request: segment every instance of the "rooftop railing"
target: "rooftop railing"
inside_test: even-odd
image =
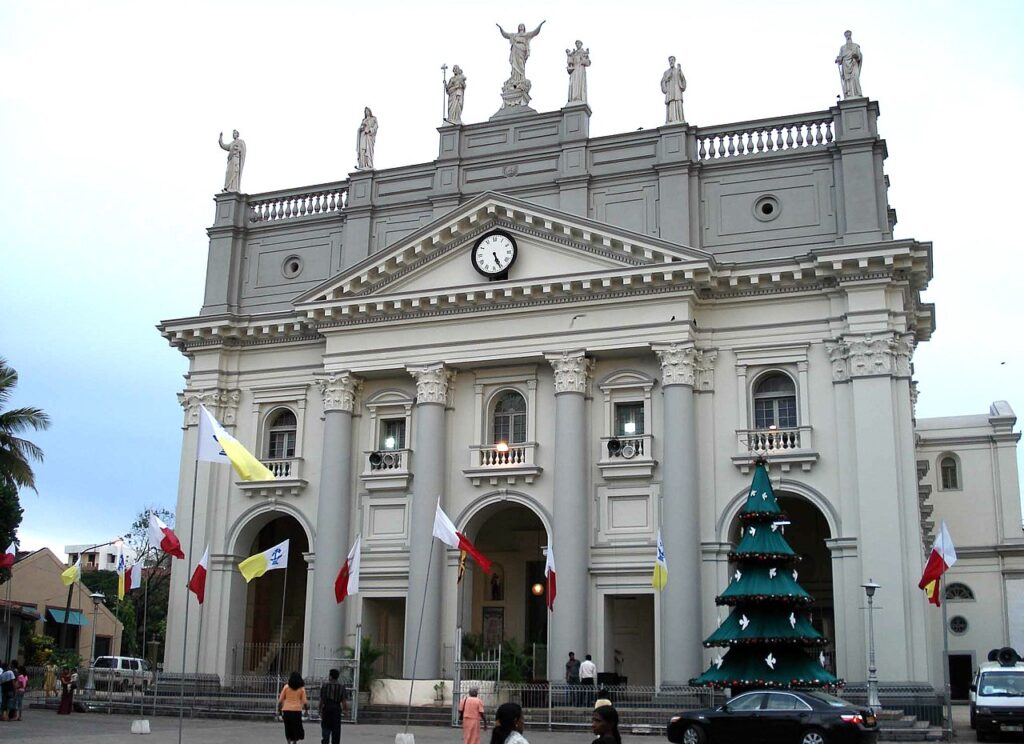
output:
[[[340,213],[345,207],[347,203],[348,183],[342,183],[302,189],[295,189],[252,195],[249,202],[249,222],[254,223],[270,223],[310,216]]]
[[[789,117],[782,117],[735,124],[701,128],[697,129],[695,153],[698,160],[706,161],[829,146],[835,139],[833,115],[828,110]]]

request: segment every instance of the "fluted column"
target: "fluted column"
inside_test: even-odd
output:
[[[552,538],[557,576],[557,595],[554,610],[549,616],[548,637],[548,658],[549,678],[559,681],[569,652],[574,651],[578,658],[589,651],[588,624],[590,605],[589,555],[591,524],[587,484],[588,463],[585,406],[585,396],[592,360],[586,357],[583,350],[546,355],[554,370],[555,417],[553,489],[554,493]]]
[[[350,541],[350,516],[352,509],[352,415],[361,379],[346,371],[316,377],[316,381],[323,396],[324,422],[320,485],[317,504],[312,611],[310,624],[309,658],[333,658],[345,644],[345,625],[343,608],[335,602],[334,582],[347,554]]]
[[[410,508],[409,575],[406,610],[403,676],[407,679],[437,679],[440,674],[442,581],[444,561],[444,546],[431,536],[437,498],[444,493],[446,466],[446,409],[450,404],[455,372],[438,363],[431,365],[407,368],[417,385],[415,470]],[[419,652],[414,675],[413,665],[417,642],[419,632]]]
[[[698,472],[694,390],[701,354],[691,343],[652,346],[661,364],[664,413],[662,451],[661,529],[670,579],[660,596],[660,660],[662,684],[685,683],[703,670],[700,572],[701,564],[699,523]]]

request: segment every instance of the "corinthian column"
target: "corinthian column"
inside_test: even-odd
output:
[[[702,631],[697,447],[696,442],[694,388],[702,355],[691,343],[652,346],[661,364],[664,413],[662,452],[661,529],[670,578],[660,597],[660,659],[662,684],[684,683],[702,671]]]
[[[334,601],[334,581],[346,557],[350,540],[350,516],[352,509],[352,417],[356,395],[361,385],[361,379],[346,371],[316,377],[323,398],[324,422],[320,485],[318,496],[313,571],[312,615],[310,625],[309,658],[336,658],[345,644],[345,625],[343,608]]]
[[[589,556],[591,521],[587,495],[587,443],[585,413],[585,394],[592,363],[583,350],[546,355],[554,370],[554,390],[555,398],[553,535],[551,539],[556,564],[558,592],[554,610],[549,616],[548,639],[548,666],[552,679],[557,679],[570,651],[580,656],[589,648],[588,636],[589,598]]]
[[[410,510],[409,578],[407,591],[403,676],[407,679],[414,679],[413,663],[419,633],[419,651],[414,678],[437,679],[440,673],[441,629],[441,583],[443,575],[444,546],[431,537],[436,504],[444,489],[446,468],[446,439],[445,412],[450,403],[450,395],[455,372],[439,364],[407,368],[417,384],[415,469]]]

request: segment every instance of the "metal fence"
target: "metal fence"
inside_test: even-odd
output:
[[[258,642],[260,643],[236,643],[232,650],[232,673],[245,675],[249,674],[264,675],[281,673],[287,675],[291,670],[302,669],[303,643]]]

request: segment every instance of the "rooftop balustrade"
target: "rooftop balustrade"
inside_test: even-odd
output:
[[[273,223],[305,217],[327,215],[340,213],[345,207],[347,203],[348,186],[347,182],[319,186],[285,190],[249,195],[249,223]]]
[[[698,128],[695,135],[696,144],[694,149],[696,160],[709,161],[825,147],[832,144],[835,138],[835,124],[832,112],[822,111],[792,116],[772,118],[734,124]]]

